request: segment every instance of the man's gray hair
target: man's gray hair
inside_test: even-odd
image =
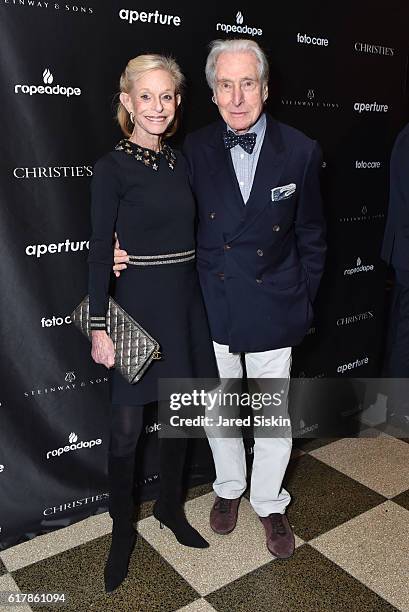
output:
[[[215,87],[215,83],[216,65],[219,55],[224,52],[235,53],[251,52],[256,56],[258,67],[259,77],[262,85],[268,84],[269,74],[269,67],[267,58],[264,52],[261,48],[255,41],[248,39],[233,39],[227,40],[220,39],[210,42],[210,51],[207,59],[205,71],[207,82],[210,88],[214,91]]]

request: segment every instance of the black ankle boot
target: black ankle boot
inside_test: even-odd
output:
[[[129,560],[136,540],[136,534],[133,524],[133,500],[132,495],[134,471],[135,455],[123,457],[116,457],[109,454],[108,461],[109,491],[110,491],[109,510],[110,515],[113,520],[112,538],[110,550],[104,572],[105,590],[108,593],[115,591],[127,576]]]
[[[208,542],[189,523],[186,518],[181,501],[182,482],[187,443],[187,438],[161,438],[160,443],[160,493],[158,501],[154,504],[153,511],[153,515],[160,521],[161,529],[164,524],[173,532],[177,540],[183,545],[196,548],[205,548],[209,547]]]

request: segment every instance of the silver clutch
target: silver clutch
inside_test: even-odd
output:
[[[115,366],[129,383],[135,383],[139,381],[153,360],[161,359],[159,343],[154,339],[127,313],[109,296],[109,304],[106,318],[107,332],[113,342],[115,350]],[[91,341],[91,335],[89,311],[89,296],[86,296],[73,312],[71,316],[73,323]]]

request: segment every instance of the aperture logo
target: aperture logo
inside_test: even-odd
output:
[[[49,68],[45,68],[42,74],[44,85],[36,85],[18,84],[14,86],[14,92],[17,94],[27,94],[31,96],[36,94],[57,95],[61,95],[66,97],[77,96],[81,95],[81,89],[77,87],[56,85],[51,85],[54,81],[54,77]]]
[[[366,112],[372,112],[385,113],[389,111],[389,106],[385,104],[378,104],[376,101],[371,103],[359,102],[355,102],[352,108],[360,114]]]
[[[119,19],[126,21],[130,24],[137,22],[159,24],[167,26],[181,26],[181,17],[168,14],[163,14],[156,10],[152,12],[139,11],[127,9],[119,9]]]
[[[353,275],[359,273],[366,272],[370,272],[374,271],[375,268],[373,264],[368,265],[364,265],[362,264],[362,260],[358,256],[356,263],[356,267],[344,270],[344,276],[347,275]]]
[[[314,109],[340,110],[341,106],[338,102],[321,99],[318,96],[317,98],[315,89],[308,89],[306,92],[304,97],[296,98],[292,98],[282,97],[281,104],[287,106]]]
[[[220,23],[220,22],[216,24],[216,30],[224,32],[228,34],[232,32],[235,33],[246,34],[252,36],[261,36],[263,32],[262,29],[255,26],[242,25],[244,22],[244,17],[241,11],[237,11],[235,18],[236,24],[230,24]]]
[[[336,322],[337,326],[343,326],[350,325],[364,321],[374,320],[375,316],[373,311],[367,311],[362,313],[350,315],[344,317],[340,317]]]
[[[72,252],[82,251],[85,249],[89,249],[89,241],[72,241],[68,238],[63,242],[46,244],[28,245],[25,249],[26,255],[30,256],[34,256],[38,258],[45,254],[65,253]]]
[[[369,360],[369,357],[365,356],[367,357],[365,357],[361,359],[357,359],[353,362],[346,363],[338,366],[337,369],[337,373],[341,373],[342,374],[349,370],[361,367],[362,366],[368,364]]]
[[[327,47],[329,44],[329,40],[326,38],[314,36],[311,36],[307,34],[303,34],[297,33],[297,43],[298,43],[317,46],[323,46]]]
[[[92,165],[84,165],[82,166],[59,166],[37,167],[22,167],[14,168],[13,173],[14,178],[18,179],[67,178],[91,177],[93,173],[93,169]]]
[[[102,444],[102,439],[98,438],[93,440],[83,441],[78,442],[78,438],[77,433],[71,432],[68,437],[69,444],[47,452],[46,457],[47,461],[51,457],[58,457],[66,453],[74,451],[85,448],[89,448],[90,449],[94,447]]]
[[[394,56],[395,51],[394,48],[384,46],[361,42],[355,42],[354,47],[355,51],[365,53],[376,55],[390,56]]]

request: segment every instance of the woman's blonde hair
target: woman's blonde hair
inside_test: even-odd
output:
[[[177,95],[182,93],[184,82],[184,77],[178,64],[172,57],[155,54],[146,54],[137,56],[129,61],[120,78],[120,92],[129,93],[131,92],[135,80],[136,80],[145,73],[152,70],[159,69],[165,70],[169,73],[173,80],[175,85],[175,94]],[[133,131],[134,126],[130,119],[130,115],[124,105],[119,101],[117,108],[117,121],[126,137],[129,138]],[[175,117],[165,133],[162,137],[167,138],[173,135],[178,129],[180,118],[180,104],[176,110]]]

